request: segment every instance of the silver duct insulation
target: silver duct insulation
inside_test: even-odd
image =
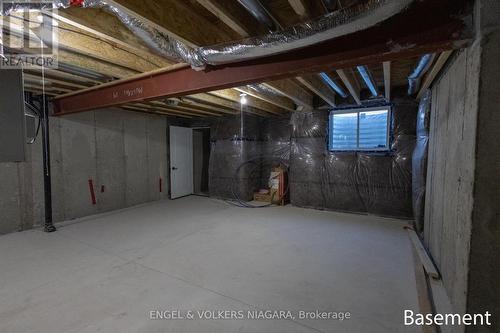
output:
[[[403,10],[415,0],[366,0],[361,4],[339,10],[324,16],[314,21],[297,25],[281,31],[271,33],[265,36],[248,38],[238,42],[226,43],[208,47],[193,48],[163,33],[147,23],[116,6],[104,0],[85,0],[81,1],[59,0],[47,4],[45,9],[58,8],[67,8],[77,1],[80,6],[87,8],[101,8],[118,17],[122,23],[138,36],[152,49],[164,57],[188,63],[195,69],[202,69],[209,65],[218,65],[254,59],[278,54],[312,45],[341,36],[369,28],[395,15]],[[2,10],[1,14],[6,15],[14,11],[27,9],[28,3],[19,3],[14,8]]]
[[[297,25],[278,32],[274,32],[262,37],[251,37],[235,43],[220,44],[213,47],[203,47],[198,50],[201,58],[206,64],[217,65],[254,59],[288,52],[300,48],[320,43],[327,40],[366,29],[375,25],[391,17],[400,12],[415,0],[366,0],[361,4],[343,9],[323,16],[317,20]]]
[[[429,69],[432,64],[436,54],[426,54],[421,57],[417,66],[412,73],[408,78],[409,87],[408,90],[408,95],[412,95],[416,93],[417,90],[420,85],[421,79],[423,76]]]

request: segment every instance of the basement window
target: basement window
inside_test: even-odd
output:
[[[329,151],[384,151],[389,150],[389,137],[390,107],[386,107],[355,109],[336,111],[332,111],[329,116]]]

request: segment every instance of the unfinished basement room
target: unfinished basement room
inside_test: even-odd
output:
[[[500,333],[500,11],[499,0],[0,0],[0,333],[440,333]]]

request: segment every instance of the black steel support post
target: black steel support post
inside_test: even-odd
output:
[[[49,124],[49,105],[47,100],[44,97],[41,103],[41,110],[40,114],[42,122],[42,135],[43,157],[44,186],[45,211],[45,215],[44,232],[52,232],[56,231],[52,218],[52,202],[51,179],[50,156]]]

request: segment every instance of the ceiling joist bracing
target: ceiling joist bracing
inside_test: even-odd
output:
[[[417,99],[420,99],[433,82],[437,75],[443,67],[448,59],[451,55],[453,51],[446,51],[442,53],[441,53],[436,62],[428,74],[425,76],[424,81],[417,95]]]
[[[289,111],[295,111],[296,109],[294,102],[287,98],[282,97],[275,94],[267,93],[260,92],[250,87],[238,87],[234,89],[240,92],[264,101]]]
[[[309,92],[302,88],[297,84],[292,81],[288,80],[277,80],[275,81],[264,82],[263,85],[270,89],[271,89],[284,96],[291,99],[298,105],[304,109],[313,109],[313,96]]]
[[[345,72],[341,69],[340,69],[336,71],[338,75],[344,84],[355,101],[358,105],[361,105],[361,101],[359,91],[359,89],[356,89],[354,85]]]
[[[321,99],[332,107],[336,107],[335,98],[335,94],[330,88],[326,86],[320,78],[315,74],[308,74],[310,75],[305,75],[295,78],[310,90],[320,97]]]

